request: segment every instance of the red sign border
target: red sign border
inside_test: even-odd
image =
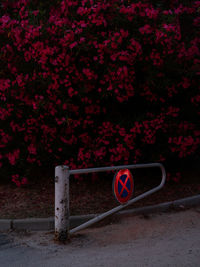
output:
[[[113,179],[113,193],[116,199],[119,203],[124,204],[129,201],[132,197],[134,189],[134,184],[133,177],[130,171],[131,170],[125,169],[121,169],[123,170],[119,170],[115,175]],[[118,188],[118,183],[120,178],[123,174],[127,175],[129,177],[130,183],[131,184],[130,187],[130,191],[127,196],[127,197],[124,198],[119,195]]]

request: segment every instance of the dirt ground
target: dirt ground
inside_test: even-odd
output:
[[[7,218],[13,219],[16,218],[41,217],[47,217],[54,216],[54,179],[50,177],[46,177],[42,180],[41,177],[35,178],[36,182],[38,179],[41,183],[33,182],[25,187],[18,188],[10,184],[0,184],[0,219]],[[108,173],[107,175],[103,174],[96,180],[96,179],[86,176],[80,177],[80,181],[71,177],[70,180],[70,211],[71,215],[87,214],[91,214],[104,212],[118,205],[112,193],[112,180],[115,173]],[[146,198],[135,203],[131,208],[161,203],[195,195],[200,193],[200,173],[197,169],[193,170],[183,171],[181,183],[171,182],[167,182],[162,190]],[[161,176],[160,172],[143,171],[143,172],[135,170],[132,172],[134,180],[134,197],[160,184]]]

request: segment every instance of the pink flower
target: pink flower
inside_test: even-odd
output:
[[[8,153],[8,155],[7,155],[11,165],[15,165],[17,160],[18,159],[19,159],[20,150],[18,149],[16,150],[12,153]]]
[[[71,43],[69,47],[72,49],[78,45],[78,43],[77,42],[73,42],[72,45]]]
[[[21,184],[19,180],[19,175],[17,174],[13,175],[12,176],[12,182],[13,182],[18,186],[16,187],[20,187]]]
[[[148,34],[151,34],[153,30],[152,29],[150,25],[147,24],[143,26],[144,27],[139,28],[139,30],[141,34],[146,34],[144,33]]]
[[[21,181],[21,184],[24,185],[28,184],[28,181],[26,177],[23,177]]]
[[[7,24],[10,19],[10,17],[5,15],[0,18],[0,22],[4,23],[3,24],[3,26],[4,28],[6,23]]]
[[[37,153],[35,146],[32,144],[31,143],[28,147],[28,150],[30,154],[36,155]]]
[[[183,77],[182,85],[184,89],[185,87],[185,89],[188,88],[190,86],[190,82],[188,78]]]
[[[32,12],[34,16],[37,16],[39,12],[39,10],[36,10]]]

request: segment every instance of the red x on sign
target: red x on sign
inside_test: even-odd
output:
[[[126,203],[132,197],[133,189],[133,178],[131,172],[127,169],[123,169],[125,170],[121,170],[115,174],[113,181],[113,192],[118,202],[122,203]]]
[[[121,196],[124,190],[124,189],[129,193],[130,190],[126,187],[126,184],[129,178],[127,175],[125,182],[123,183],[121,179],[119,179],[120,184],[122,185],[122,190],[121,188],[120,196]]]

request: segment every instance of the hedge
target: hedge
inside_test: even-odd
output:
[[[155,161],[166,162],[182,159],[192,159],[199,156],[200,138],[200,108],[199,78],[200,70],[199,47],[200,1],[140,1],[110,0],[98,1],[94,0],[70,1],[30,1],[26,0],[12,1],[4,0],[0,5],[0,93],[1,101],[0,114],[2,127],[0,131],[1,139],[0,163],[5,177],[19,185],[26,183],[33,169],[66,164],[73,168],[80,168]]]

